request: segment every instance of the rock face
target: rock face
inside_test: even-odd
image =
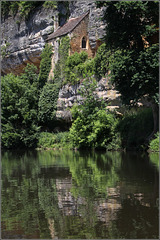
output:
[[[66,122],[70,122],[72,118],[71,116],[70,109],[72,107],[74,103],[79,103],[84,100],[82,98],[79,94],[78,91],[81,87],[81,84],[72,85],[68,85],[68,84],[64,86],[63,86],[59,93],[59,95],[57,103],[57,110],[56,115],[57,119],[62,120]],[[122,109],[122,105],[120,99],[120,95],[108,82],[108,78],[106,77],[107,78],[102,78],[98,83],[98,88],[97,86],[96,92],[99,98],[101,98],[108,104],[107,108],[111,110],[114,109],[118,111],[119,111],[121,107],[121,111]]]
[[[105,25],[103,21],[102,20],[102,16],[103,18],[105,8],[101,8],[101,9],[96,8],[96,4],[94,0],[83,1],[83,0],[81,1],[72,1],[69,3],[70,17],[71,18],[77,17],[77,16],[81,15],[89,10],[90,11],[89,18],[88,30],[89,40],[91,48],[95,48],[96,46],[96,41],[103,38],[105,34]]]
[[[6,52],[5,56],[3,56],[1,64],[2,70],[2,75],[9,73],[13,73],[17,75],[23,72],[24,67],[29,63],[34,63],[38,68],[40,64],[40,55],[44,47],[47,36],[54,31],[57,27],[57,22],[58,16],[62,16],[60,19],[60,26],[65,23],[65,15],[68,15],[68,9],[70,14],[69,18],[75,18],[85,13],[89,10],[88,35],[91,48],[95,48],[97,46],[97,42],[102,39],[105,34],[105,25],[102,19],[104,12],[104,8],[98,9],[96,8],[96,4],[94,0],[83,1],[69,1],[69,10],[61,1],[58,5],[57,9],[48,8],[50,9],[45,8],[42,6],[37,7],[30,15],[28,20],[19,22],[19,18],[18,13],[15,17],[11,16],[7,17],[4,21],[2,18],[1,28],[2,40],[2,47],[4,47]],[[77,100],[81,100],[81,96],[77,93],[80,86],[79,84],[72,86],[67,85],[63,86],[59,93],[59,96],[57,104],[57,119],[63,120],[66,122],[71,122],[71,115],[69,110]],[[103,98],[106,102],[110,104],[109,108],[119,108],[120,104],[119,99],[119,95],[112,87],[108,85],[107,78],[102,78],[98,85],[97,92],[98,96]]]
[[[104,30],[105,26],[101,19],[103,15],[103,9],[97,9],[95,2],[96,1],[90,0],[88,1],[73,1],[69,2],[69,9],[62,3],[58,3],[58,9],[46,8],[42,6],[36,8],[30,15],[28,20],[24,20],[20,22],[18,14],[14,17],[10,16],[4,20],[2,19],[1,29],[2,37],[2,45],[5,49],[5,56],[3,56],[1,64],[2,68],[2,75],[9,73],[19,74],[23,72],[23,68],[25,67],[27,63],[32,63],[39,67],[40,61],[40,55],[45,44],[45,40],[49,34],[55,30],[56,21],[53,20],[58,19],[58,15],[63,16],[68,15],[67,11],[69,10],[70,15],[69,18],[73,18],[77,17],[90,10],[89,19],[88,30],[89,40],[91,48],[96,48],[96,42],[104,36]],[[60,25],[63,25],[65,21],[65,17],[60,17]]]
[[[45,39],[47,35],[53,31],[54,21],[53,19],[59,12],[53,9],[48,9],[41,7],[37,7],[34,11],[29,17],[28,21],[23,20],[22,22],[19,22],[19,18],[18,13],[15,17],[11,16],[4,20],[2,20],[1,28],[2,34],[2,46],[8,45],[7,49],[6,56],[2,58],[1,67],[2,65],[2,75],[9,73],[20,74],[23,70],[27,63],[32,63],[39,67],[40,61],[40,55],[45,44]]]

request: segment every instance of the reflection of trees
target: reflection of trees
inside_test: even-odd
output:
[[[136,158],[137,155],[111,152],[107,153],[63,151],[41,151],[43,152],[33,153],[17,154],[5,153],[3,157],[2,182],[2,220],[8,230],[16,230],[16,227],[23,229],[23,237],[34,238],[53,238],[57,236],[60,238],[99,238],[134,238],[145,236],[152,238],[157,234],[158,213],[155,205],[158,188],[156,184],[158,174],[156,168],[152,167],[146,155]]]
[[[107,187],[115,186],[117,182],[119,179],[116,171],[117,165],[121,164],[120,163],[118,158],[117,161],[113,161],[111,157],[109,155],[105,154],[100,154],[93,152],[92,154],[90,153],[84,155],[84,156],[77,152],[74,157],[73,159],[68,159],[68,163],[70,170],[72,174],[72,179],[73,183],[72,188],[72,194],[76,197],[80,195],[80,196],[84,197],[88,197],[89,199],[97,197],[106,197],[107,195]]]
[[[17,228],[21,229],[21,233],[20,238],[39,238],[40,234],[41,223],[47,229],[44,217],[44,213],[41,212],[38,206],[38,200],[37,196],[38,190],[36,180],[37,182],[37,176],[39,169],[38,163],[36,159],[36,152],[27,152],[24,154],[21,152],[7,152],[2,155],[3,159],[2,164],[2,221],[8,231],[2,232],[2,237],[8,236],[12,238],[17,231]],[[43,219],[43,224],[42,222],[40,219]]]

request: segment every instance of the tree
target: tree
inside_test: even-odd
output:
[[[107,48],[111,49],[114,52],[110,62],[111,76],[112,83],[115,84],[116,89],[122,94],[122,101],[126,104],[132,104],[140,100],[145,99],[152,108],[154,121],[154,128],[152,133],[150,139],[158,129],[158,43],[156,43],[156,35],[158,24],[159,9],[157,1],[113,1],[111,2],[99,2],[97,6],[105,6],[106,8],[104,18],[107,24],[106,29],[106,35],[105,39]]]
[[[83,80],[83,84],[80,90],[80,95],[82,96],[83,100],[76,105],[75,104],[71,110],[73,121],[72,125],[70,129],[70,137],[71,141],[75,147],[84,148],[89,147],[102,148],[106,148],[108,143],[110,143],[115,132],[116,120],[114,114],[106,111],[106,107],[104,101],[99,99],[95,91],[96,87],[96,81],[93,79],[88,79],[84,81]]]
[[[37,115],[38,115],[38,93],[36,81],[38,77],[35,75],[36,67],[28,65],[25,70],[25,73],[20,76],[14,76],[13,74],[9,74],[1,78],[2,100],[2,147],[10,148],[19,147],[17,148],[26,147],[35,147],[38,139],[38,131],[39,131]]]

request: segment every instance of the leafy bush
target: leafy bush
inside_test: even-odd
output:
[[[74,147],[83,148],[92,148],[90,147],[99,148],[106,148],[111,141],[114,135],[117,122],[115,118],[114,114],[106,111],[106,107],[103,101],[98,99],[95,93],[96,84],[95,80],[87,80],[83,82],[83,86],[80,93],[84,99],[82,104],[78,104],[73,106],[71,110],[73,119],[72,125],[70,129],[70,139]]]
[[[68,132],[51,133],[49,132],[41,132],[39,137],[38,146],[40,148],[46,148],[63,147],[67,147],[69,142],[68,134],[69,136]]]
[[[111,51],[106,50],[106,45],[104,44],[102,44],[98,49],[96,56],[94,59],[88,59],[88,57],[87,53],[83,51],[80,53],[75,52],[73,55],[69,56],[66,62],[65,75],[65,82],[63,83],[71,83],[73,84],[77,82],[81,79],[85,78],[86,75],[91,74],[89,75],[94,75],[99,79],[104,76],[108,72],[109,68],[109,64],[111,53]]]
[[[88,55],[87,53],[83,51],[84,52],[78,53],[76,52],[72,55],[67,58],[65,70],[65,80],[63,83],[63,84],[68,83],[74,84],[80,80],[80,79],[85,78],[86,75],[89,74],[93,75],[94,73],[94,59],[88,59]]]
[[[39,131],[37,115],[38,115],[38,99],[37,80],[36,67],[28,65],[25,70],[25,73],[20,76],[14,76],[13,74],[9,74],[3,77],[1,82],[2,92],[2,147],[9,148],[35,147],[37,142]]]
[[[149,145],[149,149],[152,151],[157,152],[159,151],[159,133],[157,133],[156,135],[155,133],[155,138],[152,140],[151,141]]]
[[[54,84],[46,83],[43,88],[39,98],[38,109],[38,117],[40,122],[43,126],[48,127],[51,129],[52,129],[56,126],[54,126],[56,111],[57,107],[57,103],[58,95],[60,87],[60,84]]]

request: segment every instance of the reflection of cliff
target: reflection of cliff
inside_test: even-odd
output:
[[[93,206],[91,211],[95,218],[96,216],[97,221],[103,222],[105,225],[109,226],[111,221],[113,221],[117,219],[117,214],[120,209],[122,209],[122,204],[123,200],[128,199],[132,200],[133,204],[133,205],[137,203],[142,206],[149,207],[150,207],[150,200],[149,198],[147,203],[143,193],[137,192],[133,189],[132,196],[132,198],[130,194],[127,194],[127,188],[125,192],[125,190],[123,186],[119,186],[115,187],[109,187],[106,189],[107,193],[107,198],[98,198],[94,199]],[[71,190],[72,186],[73,186],[71,177],[67,177],[64,179],[56,179],[56,186],[58,201],[58,206],[61,211],[62,211],[64,217],[65,216],[79,216],[83,218],[87,214],[88,208],[88,199],[84,197],[79,196],[76,198],[72,195]],[[93,199],[89,199],[90,203]]]
[[[84,210],[85,207],[85,214],[88,212],[87,205],[88,200],[80,196],[76,198],[72,196],[71,190],[72,186],[72,179],[73,178],[70,177],[63,179],[56,179],[56,185],[58,201],[58,205],[61,210],[62,211],[64,216],[82,216],[83,218],[84,212],[82,209],[82,205]],[[98,199],[94,201],[93,208],[93,214],[97,217],[97,221],[105,222],[108,225],[111,221],[116,219],[116,214],[117,212],[121,207],[119,192],[119,188],[108,188],[108,198],[106,199]]]
[[[84,198],[80,197],[77,198],[77,199],[72,196],[71,192],[72,182],[72,178],[70,177],[63,179],[56,179],[56,185],[58,201],[58,205],[61,210],[62,210],[63,214],[63,215],[67,216],[72,215],[78,215],[78,206],[82,204],[84,204]]]
[[[121,201],[120,196],[119,187],[114,187],[116,188],[108,188],[107,190],[108,194],[108,198],[104,200],[100,200],[100,201],[97,207],[97,215],[99,220],[103,222],[108,226],[110,223],[110,221],[116,220],[117,217],[116,216],[118,210],[121,209]]]

